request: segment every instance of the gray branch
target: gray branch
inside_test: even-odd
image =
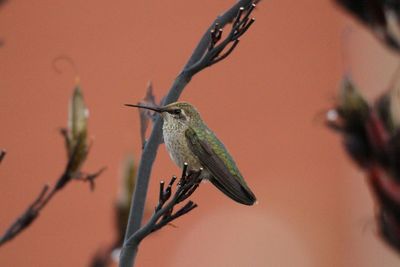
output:
[[[190,200],[177,211],[173,212],[175,206],[184,201],[191,196],[198,187],[201,180],[200,176],[201,170],[198,172],[192,172],[187,175],[187,169],[188,165],[185,163],[181,177],[176,187],[176,190],[171,199],[172,191],[172,187],[176,180],[176,176],[172,178],[166,189],[164,189],[165,182],[161,181],[160,185],[159,202],[155,209],[154,213],[147,223],[132,235],[127,241],[127,248],[137,250],[140,243],[146,236],[158,230],[197,207],[197,205]]]
[[[239,37],[246,31],[253,21],[248,19],[249,14],[254,8],[253,3],[260,1],[244,0],[240,0],[222,15],[217,18],[206,31],[199,42],[193,53],[181,72],[176,78],[162,104],[168,104],[177,101],[184,88],[190,81],[194,75],[205,68],[214,64],[229,55],[236,46]],[[150,137],[143,150],[142,157],[139,166],[137,177],[137,182],[132,200],[130,213],[124,242],[120,257],[120,267],[129,267],[133,266],[138,244],[131,244],[127,242],[139,229],[141,225],[150,177],[152,168],[162,137],[162,119],[158,116],[154,124]],[[230,22],[236,22],[239,12],[241,16],[241,6],[245,13],[243,17],[239,18],[239,25],[235,23],[234,24],[230,33],[224,40],[218,43],[214,42],[212,36],[211,31],[217,28],[221,29]],[[233,46],[224,54],[220,55],[229,44]],[[210,50],[210,45],[214,46]]]

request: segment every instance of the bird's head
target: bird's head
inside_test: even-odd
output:
[[[176,102],[160,107],[153,107],[142,105],[125,104],[127,106],[148,109],[160,113],[164,120],[168,123],[180,123],[186,125],[195,124],[201,122],[201,119],[199,114],[195,107],[189,103],[185,102]]]

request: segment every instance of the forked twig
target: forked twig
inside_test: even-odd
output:
[[[49,185],[45,185],[39,194],[33,202],[29,206],[14,222],[4,233],[0,238],[0,247],[15,237],[28,227],[32,222],[36,220],[43,208],[47,205],[57,192],[59,192],[67,183],[76,178],[75,174],[71,170],[72,162],[74,161],[77,154],[77,150],[79,146],[77,144],[76,148],[71,156],[68,161],[67,166],[64,172],[53,186],[49,192]],[[98,177],[104,170],[104,167],[101,170],[95,173],[91,174],[81,174],[82,177],[87,177],[87,179],[90,183],[92,188],[92,183],[94,183],[94,179]],[[85,180],[81,178],[77,180]]]
[[[160,181],[159,201],[152,216],[148,222],[131,236],[127,241],[128,245],[128,249],[137,249],[138,244],[148,235],[156,231],[197,207],[196,203],[189,201],[174,213],[175,206],[184,201],[192,195],[198,187],[201,180],[200,176],[202,169],[198,172],[193,172],[187,173],[188,166],[185,162],[181,177],[176,186],[176,190],[174,194],[172,194],[172,188],[178,177],[173,176],[165,189],[165,181]]]
[[[251,13],[255,9],[253,4],[260,1],[241,0],[238,1],[222,15],[218,17],[206,31],[197,45],[188,61],[172,85],[168,93],[164,98],[163,105],[177,101],[180,95],[193,76],[201,70],[218,62],[227,57],[234,49],[237,46],[238,38],[245,33],[255,20],[248,19]],[[144,148],[138,170],[136,185],[125,236],[124,246],[121,253],[120,260],[120,266],[127,267],[133,266],[137,248],[131,249],[136,246],[128,242],[132,235],[136,233],[141,226],[151,171],[157,152],[159,145],[162,140],[162,120],[158,115],[149,138]],[[230,32],[224,40],[221,40],[223,34],[218,33],[215,37],[215,33],[211,33],[218,23],[220,29],[233,22],[235,22]],[[224,52],[229,43],[233,46]],[[129,249],[125,249],[126,246],[132,247]]]
[[[223,29],[221,25],[216,21],[209,33],[210,37],[210,41],[207,49],[200,58],[199,60],[183,70],[193,75],[205,68],[217,63],[229,56],[232,52],[237,46],[239,42],[239,38],[246,32],[255,21],[255,18],[249,18],[255,7],[255,3],[253,3],[246,8],[244,7],[240,7],[234,20],[231,27],[230,31],[224,39],[222,39],[223,33]]]
[[[42,210],[54,196],[58,192],[73,179],[81,180],[89,182],[92,190],[94,187],[94,181],[104,170],[104,168],[95,173],[91,174],[84,173],[80,170],[88,154],[90,146],[87,142],[87,109],[84,103],[82,94],[80,88],[76,87],[73,94],[70,105],[70,114],[68,124],[68,129],[62,129],[61,133],[65,140],[68,159],[66,166],[62,174],[50,190],[49,186],[45,185],[39,195],[29,206],[22,215],[19,216],[0,238],[0,246],[9,241],[19,234],[36,220]],[[0,161],[4,156],[4,152],[0,150]]]

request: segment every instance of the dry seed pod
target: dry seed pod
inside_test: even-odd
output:
[[[88,116],[89,112],[84,102],[82,93],[80,87],[76,85],[76,87],[70,101],[69,112],[68,124],[67,135],[67,142],[69,158],[73,157],[71,170],[74,172],[78,171],[81,165],[85,159],[88,151],[87,136],[87,126]]]

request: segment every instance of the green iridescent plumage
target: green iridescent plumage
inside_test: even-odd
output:
[[[160,113],[164,120],[163,127],[163,132],[164,142],[172,160],[182,169],[184,163],[188,163],[189,168],[195,172],[203,168],[202,174],[202,178],[210,180],[219,190],[234,200],[242,204],[249,205],[253,205],[256,201],[255,196],[245,182],[234,161],[223,144],[219,140],[211,130],[205,125],[196,109],[190,104],[186,102],[177,102],[161,107],[149,107],[137,105],[128,105],[130,106],[146,108]]]
[[[252,205],[256,200],[254,195],[245,182],[234,161],[223,144],[219,140],[212,131],[207,128],[203,129],[198,129],[189,127],[185,133],[189,146],[194,154],[199,160],[204,168],[210,172],[210,177],[207,178],[219,189],[234,200],[246,205]]]

